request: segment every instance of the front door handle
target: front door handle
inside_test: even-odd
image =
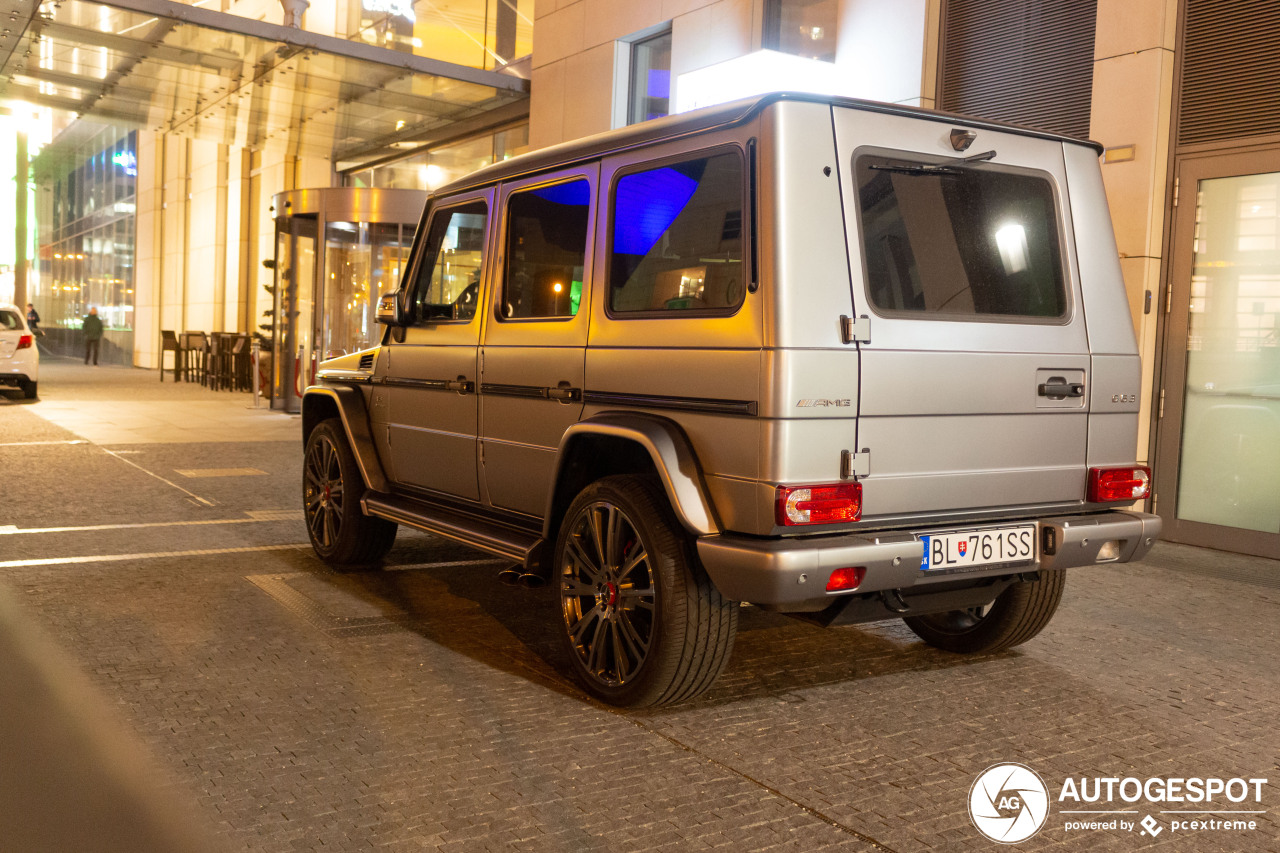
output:
[[[1080,383],[1070,383],[1056,377],[1038,386],[1038,395],[1042,397],[1057,398],[1078,398],[1084,396],[1084,385]]]

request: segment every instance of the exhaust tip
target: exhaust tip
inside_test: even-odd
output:
[[[519,566],[513,566],[499,572],[497,576],[499,582],[505,585],[515,587],[521,586],[522,573]]]
[[[546,583],[546,579],[539,575],[530,573],[519,574],[518,584],[523,588],[530,590],[542,588]]]

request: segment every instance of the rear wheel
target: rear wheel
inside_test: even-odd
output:
[[[1050,621],[1060,602],[1065,584],[1065,570],[1045,571],[1034,581],[1018,581],[1007,588],[990,604],[979,607],[934,614],[904,618],[905,624],[924,641],[938,648],[951,652],[972,654],[998,651],[1022,644],[1035,637]]]
[[[321,422],[308,437],[304,457],[303,485],[304,511],[311,543],[318,556],[335,568],[349,569],[377,564],[391,547],[396,536],[396,523],[364,515],[359,504],[366,487],[340,421],[332,418]]]
[[[24,395],[25,399],[34,399],[37,397],[38,385],[38,381],[27,381],[22,384],[21,389]]]
[[[599,480],[579,494],[566,513],[555,547],[555,571],[561,604],[563,636],[577,679],[591,695],[613,705],[635,707],[672,703],[690,699],[709,689],[728,661],[736,632],[738,613],[737,603],[724,599],[708,578],[657,485],[648,478],[617,476]]]

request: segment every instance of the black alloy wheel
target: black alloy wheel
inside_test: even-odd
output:
[[[578,680],[590,694],[610,704],[633,707],[684,701],[703,692],[712,684],[728,660],[736,630],[738,605],[721,597],[694,556],[688,536],[679,526],[656,483],[648,478],[619,476],[602,479],[585,489],[570,506],[557,540],[555,565],[562,617],[562,635]]]
[[[318,425],[308,437],[304,456],[303,487],[304,513],[313,550],[327,563],[337,568],[351,568],[376,564],[390,548],[396,535],[396,525],[383,519],[366,516],[360,508],[360,499],[366,491],[363,480],[339,419],[331,418]]]

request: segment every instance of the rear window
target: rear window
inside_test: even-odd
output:
[[[9,311],[0,310],[0,329],[7,330],[17,330],[23,328],[23,323],[17,314]]]
[[[864,154],[854,158],[868,293],[872,306],[884,313],[902,313],[947,319],[991,317],[1054,321],[1066,316],[1067,306],[1053,188],[1046,178],[983,164],[956,166],[877,154]]]
[[[731,313],[741,304],[744,295],[743,228],[745,185],[742,157],[736,150],[630,173],[618,180],[614,194],[608,307],[615,314],[666,314],[674,312]]]

